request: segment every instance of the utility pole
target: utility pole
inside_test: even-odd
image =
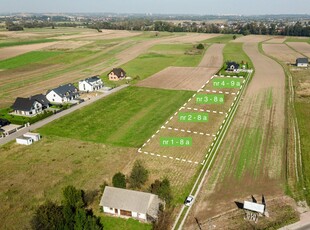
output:
[[[196,222],[199,228],[199,230],[202,230],[201,225],[201,224],[198,219],[198,218],[195,217]]]

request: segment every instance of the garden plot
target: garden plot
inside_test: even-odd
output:
[[[245,81],[243,78],[219,76],[214,76],[204,85],[176,112],[171,116],[151,138],[139,148],[138,152],[147,155],[159,158],[164,158],[171,161],[176,161],[198,165],[203,164],[206,156],[208,146],[213,146],[222,127],[231,109],[234,104]]]

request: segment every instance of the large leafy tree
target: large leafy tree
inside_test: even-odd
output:
[[[144,166],[141,161],[140,162],[139,160],[135,162],[130,175],[129,180],[130,186],[133,188],[141,188],[141,187],[148,179],[149,172],[148,171]]]
[[[119,172],[115,174],[112,179],[113,186],[119,188],[126,188],[126,179],[125,175],[120,172]]]

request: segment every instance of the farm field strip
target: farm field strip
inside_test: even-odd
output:
[[[249,71],[246,79],[241,86],[236,97],[229,110],[229,112],[226,116],[218,133],[211,145],[207,153],[203,162],[203,166],[200,171],[198,176],[189,194],[191,194],[195,197],[197,197],[202,187],[206,177],[214,161],[220,147],[232,122],[238,107],[240,100],[241,96],[246,88],[250,80],[253,71]],[[181,229],[185,222],[193,205],[189,207],[183,205],[176,220],[175,221],[172,229]]]
[[[220,76],[214,75],[190,98],[165,122],[163,126],[154,133],[138,150],[139,153],[143,153],[151,156],[167,158],[183,162],[193,163],[197,165],[200,163],[204,164],[205,160],[210,152],[217,139],[217,138],[227,119],[229,113],[235,105],[237,99],[246,81],[242,77],[240,88],[228,89],[230,94],[226,94],[220,89],[216,92],[221,95],[225,95],[226,99],[221,111],[228,111],[226,112],[220,112],[212,109],[212,107],[218,105],[197,105],[193,99],[199,94],[206,95],[210,95],[213,90],[205,89],[210,86],[208,84],[214,79],[225,79],[226,76]],[[187,146],[186,148],[180,149],[173,147],[162,149],[158,144],[160,141],[160,137],[175,136],[182,138],[186,138],[189,134],[193,134],[192,141],[193,146]],[[212,125],[208,122],[204,125],[193,122],[180,123],[178,119],[178,114],[185,110],[192,110],[195,114],[198,111],[203,112],[207,112],[208,116],[212,119]],[[205,146],[210,146],[207,155],[201,153],[205,151]],[[227,77],[226,79],[237,79],[237,77]],[[187,156],[191,154],[191,158]]]

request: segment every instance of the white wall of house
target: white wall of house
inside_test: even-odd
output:
[[[103,212],[106,213],[119,216],[122,217],[122,215],[120,214],[120,210],[119,208],[117,213],[115,213],[115,209],[113,208],[103,206]],[[138,219],[147,221],[145,220],[147,220],[146,215],[146,214],[139,213],[135,212],[132,212],[132,217]],[[123,216],[127,218],[129,217],[127,216]]]
[[[19,115],[30,116],[35,116],[43,111],[43,105],[40,103],[36,101],[35,101],[31,109],[31,110],[28,111],[16,110],[14,112]]]
[[[139,213],[138,218],[143,220],[147,220],[146,214]]]
[[[308,64],[306,63],[298,63],[297,66],[300,67],[308,67]]]
[[[113,208],[103,206],[103,211],[104,213],[113,214],[115,215],[115,209]]]
[[[33,139],[33,141],[38,141],[42,138],[41,137],[39,133],[28,133],[24,134],[25,137],[29,137]]]
[[[47,100],[48,100],[52,103],[62,103],[64,102],[62,97],[60,97],[57,93],[56,94],[53,90],[49,92],[46,96]]]
[[[26,145],[30,145],[34,142],[33,141],[32,139],[27,139],[20,137],[22,138],[16,138],[16,142],[19,144]]]
[[[84,79],[83,81],[80,81],[79,84],[79,90],[82,91],[87,91],[92,92],[93,90],[92,84],[91,86],[88,82],[87,83]]]

